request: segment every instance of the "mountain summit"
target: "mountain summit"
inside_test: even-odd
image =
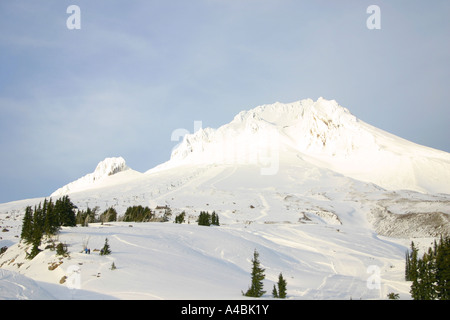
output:
[[[110,157],[112,158],[107,158],[100,162],[98,164],[94,172],[88,174],[62,187],[54,192],[51,196],[56,196],[65,194],[73,192],[81,191],[91,187],[101,181],[105,179],[105,178],[130,169],[126,164],[125,160],[121,157]]]
[[[228,158],[225,154],[222,160],[232,159],[239,163],[249,161],[248,155],[242,154],[257,146],[257,151],[266,151],[282,145],[284,151],[287,149],[308,154],[320,154],[334,156],[345,156],[352,152],[356,145],[362,145],[368,141],[361,141],[361,137],[354,134],[359,129],[358,120],[346,109],[338,105],[336,101],[330,101],[320,98],[315,102],[309,99],[287,104],[279,103],[259,106],[249,111],[242,111],[229,123],[216,130],[210,129],[200,130],[193,134],[187,135],[183,142],[172,154],[171,160],[180,160],[186,158],[194,158],[196,153],[202,152],[201,158],[205,161],[211,161],[212,154],[206,155],[208,153],[232,153]],[[221,161],[216,156],[213,161]]]
[[[358,180],[374,183],[386,189],[406,189],[429,193],[450,193],[450,154],[445,152],[419,145],[386,132],[357,119],[349,110],[339,105],[336,101],[320,98],[316,101],[308,99],[286,104],[280,103],[259,106],[248,111],[242,111],[229,123],[217,129],[206,128],[185,136],[182,142],[173,150],[170,161],[158,167],[158,170],[188,164],[260,164],[267,174],[276,174],[278,166],[285,164],[295,164],[301,159],[318,166],[326,168]]]

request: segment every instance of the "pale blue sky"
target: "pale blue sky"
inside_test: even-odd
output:
[[[204,127],[218,127],[232,120],[237,112],[264,104],[322,97],[335,100],[366,122],[414,142],[450,152],[449,106],[450,54],[450,1],[399,0],[391,1],[361,0],[323,1],[277,0],[136,0],[132,1],[92,0],[0,1],[0,202],[48,195],[61,186],[93,171],[98,162],[109,156],[123,156],[130,167],[143,172],[168,159],[175,142],[170,141],[172,131],[181,127],[193,132],[195,120],[201,120]],[[70,30],[66,28],[67,6],[77,4],[81,10],[81,30]],[[366,8],[373,3],[381,8],[381,30],[368,30]]]

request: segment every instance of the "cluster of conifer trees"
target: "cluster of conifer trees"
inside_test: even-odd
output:
[[[254,297],[260,297],[266,293],[263,289],[263,280],[266,278],[264,273],[265,269],[260,266],[259,254],[255,248],[252,262],[251,283],[246,293],[242,292],[243,296]],[[278,279],[277,286],[273,285],[272,296],[275,298],[279,298],[283,299],[286,298],[287,281],[283,277],[281,272]]]
[[[412,241],[411,245],[411,251],[406,252],[405,281],[412,281],[410,293],[414,300],[450,300],[450,237],[441,238],[438,244],[435,240],[433,249],[430,247],[427,252],[423,254],[422,258],[418,258],[418,250]]]
[[[49,200],[45,199],[43,204],[34,207],[34,210],[30,205],[26,208],[22,226],[21,237],[25,243],[32,245],[32,249],[28,256],[31,259],[39,253],[39,248],[43,236],[45,235],[49,236],[57,234],[61,226],[76,226],[75,206],[71,201],[68,196],[64,196],[53,203],[52,199]]]
[[[96,223],[101,222],[101,223],[118,221],[131,222],[167,221],[168,221],[171,214],[171,209],[167,208],[163,216],[159,218],[155,217],[155,212],[148,207],[149,206],[144,207],[141,205],[129,206],[123,216],[124,217],[119,218],[116,210],[112,207],[108,208],[102,213],[98,215],[99,207],[96,207],[92,209],[88,207],[86,210],[82,210],[77,212],[76,219],[76,223],[82,226],[88,226],[89,223]]]
[[[185,216],[186,214],[184,210],[182,213],[178,214],[175,218],[174,223],[176,223],[181,224],[185,222]]]
[[[128,207],[124,215],[123,220],[123,221],[128,222],[147,222],[151,220],[154,216],[154,214],[152,211],[148,206],[144,207],[140,205],[136,206]]]
[[[81,226],[86,227],[91,223],[101,223],[117,221],[117,211],[112,207],[108,208],[102,213],[98,215],[99,209],[98,205],[97,207],[91,208],[87,207],[87,210],[78,210],[76,217],[76,224]]]
[[[213,225],[215,225],[219,226],[220,225],[219,218],[218,214],[216,214],[214,210],[211,215],[209,212],[201,211],[198,218],[198,225],[208,226]]]

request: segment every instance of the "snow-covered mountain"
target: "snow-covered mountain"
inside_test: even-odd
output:
[[[69,193],[77,202],[103,208],[114,205],[121,214],[131,204],[140,204],[152,206],[163,205],[193,213],[212,206],[235,220],[244,219],[252,220],[256,217],[247,210],[250,206],[260,206],[264,213],[257,212],[257,217],[266,216],[269,220],[297,221],[303,218],[296,215],[309,212],[327,223],[341,223],[345,216],[334,209],[340,201],[355,201],[368,208],[351,206],[381,234],[399,236],[424,235],[435,235],[449,227],[450,161],[450,154],[413,143],[376,128],[358,119],[335,101],[320,98],[316,101],[308,99],[286,104],[280,103],[259,106],[248,111],[241,111],[231,122],[216,129],[206,128],[185,136],[183,140],[173,151],[168,161],[141,174],[127,167],[123,158],[112,158],[101,161],[94,172],[54,192],[53,197]],[[413,226],[409,223],[412,219],[398,219],[398,214],[416,212]],[[328,201],[317,204],[317,197]],[[354,223],[358,219],[354,215],[349,223]],[[297,214],[291,214],[294,207]]]
[[[217,129],[206,128],[185,136],[168,161],[142,174],[130,169],[123,158],[110,158],[100,162],[95,171],[55,191],[51,196],[55,198],[66,193],[79,209],[99,207],[100,212],[113,206],[121,217],[129,206],[140,205],[152,207],[167,205],[172,209],[171,221],[184,210],[187,222],[181,225],[170,223],[111,223],[107,225],[94,224],[86,228],[64,228],[58,239],[68,244],[71,258],[58,258],[51,250],[45,250],[29,262],[25,257],[24,249],[18,241],[24,207],[42,202],[43,198],[0,204],[0,223],[10,231],[3,234],[0,244],[10,247],[0,258],[0,268],[9,270],[0,274],[0,290],[8,290],[6,297],[80,298],[209,299],[239,299],[247,286],[251,254],[257,247],[267,276],[266,283],[269,292],[281,271],[288,280],[288,298],[293,299],[331,299],[342,298],[385,299],[388,292],[399,292],[402,298],[409,298],[409,285],[404,280],[404,253],[412,238],[416,243],[431,244],[430,238],[450,234],[450,154],[415,144],[378,129],[358,119],[336,102],[321,98],[315,101],[309,99],[287,104],[275,103],[240,112],[231,122]],[[200,211],[214,211],[219,215],[221,226],[208,228],[195,225]],[[105,257],[80,253],[86,241],[93,248],[101,248],[107,236],[114,254]],[[77,290],[63,290],[58,281],[73,274],[72,266],[78,268],[74,278],[80,280]],[[32,281],[10,272],[18,272],[36,281]],[[380,278],[370,277],[374,267]],[[109,270],[113,261],[118,270]],[[369,283],[369,279],[379,280],[378,284]],[[27,286],[35,288],[33,292],[27,291]]]
[[[316,101],[308,99],[286,104],[280,103],[259,106],[248,111],[241,111],[231,122],[216,129],[206,128],[185,136],[182,142],[173,150],[170,160],[146,172],[148,174],[181,166],[216,165],[255,165],[260,166],[262,175],[277,175],[281,166],[297,165],[304,162],[339,173],[358,180],[369,182],[390,190],[406,189],[427,193],[450,193],[450,154],[445,152],[416,144],[376,128],[358,119],[335,101],[320,98]],[[102,181],[114,174],[130,170],[122,157],[106,159],[99,163],[95,171],[55,191],[52,196],[73,193],[99,186]],[[131,171],[137,176],[137,171]]]
[[[278,103],[260,106],[248,111],[241,112],[229,123],[216,130],[208,128],[186,136],[182,143],[172,153],[171,160],[163,166],[170,167],[185,163],[219,164],[241,164],[258,163],[265,168],[267,174],[276,174],[278,164],[288,161],[296,163],[297,157],[317,166],[327,168],[353,178],[372,183],[391,190],[404,189],[433,193],[450,193],[450,154],[416,144],[376,128],[358,119],[334,100],[330,101],[320,98],[316,101],[309,99],[287,104]]]

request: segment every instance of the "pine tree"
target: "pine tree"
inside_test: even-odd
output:
[[[246,296],[253,297],[260,297],[266,292],[264,291],[263,290],[263,282],[262,282],[265,278],[264,269],[260,267],[259,256],[259,254],[255,248],[254,253],[254,255],[252,261],[251,284],[251,285],[247,291],[244,295]]]
[[[398,293],[395,293],[391,292],[387,294],[387,298],[390,300],[398,300],[400,297]]]
[[[106,237],[105,239],[105,243],[103,247],[100,252],[100,255],[107,255],[111,254],[111,252],[110,247],[108,243],[108,239]]]
[[[286,280],[283,277],[281,272],[279,275],[278,284],[277,282],[278,288],[278,297],[283,299],[286,298],[286,294],[287,284]]]
[[[275,284],[273,286],[272,294],[273,298],[279,298],[277,290]]]
[[[153,218],[154,214],[153,213],[149,207],[144,207],[140,205],[136,206],[128,207],[124,215],[123,221],[128,222],[145,222],[149,221]]]
[[[58,233],[60,225],[59,216],[58,211],[57,213],[54,209],[54,205],[51,199],[48,201],[44,200],[44,233],[47,235],[53,235],[57,233]]]
[[[21,235],[21,239],[22,239],[27,243],[31,243],[32,241],[33,227],[33,210],[31,206],[27,206],[25,212],[25,214],[23,220]]]
[[[175,223],[177,223],[181,224],[185,222],[185,211],[183,211],[183,212],[176,216],[175,219]]]
[[[44,233],[44,222],[45,218],[43,209],[40,203],[39,206],[34,209],[33,217],[33,221],[31,234],[31,238],[29,242],[30,243],[32,244],[32,248],[31,252],[27,254],[27,258],[31,260],[32,259],[40,252],[39,246],[41,245],[41,241]]]
[[[408,272],[409,276],[408,277],[409,281],[413,281],[417,280],[418,270],[418,250],[419,249],[415,248],[414,242],[411,242],[411,250],[408,262]]]
[[[442,300],[449,300],[450,286],[450,240],[449,236],[444,239],[441,237],[439,244],[435,243],[433,249],[431,248],[425,253],[421,259],[417,259],[417,251],[412,244],[413,251],[410,256],[409,263],[407,259],[407,266],[410,281],[413,281],[410,292],[413,299],[416,300],[433,300],[437,299]]]
[[[58,245],[56,247],[56,254],[65,257],[69,256],[68,255],[67,245],[62,243],[58,243]]]
[[[410,276],[410,264],[411,264],[410,260],[410,256],[409,251],[406,251],[405,258],[405,281],[411,281]]]
[[[99,219],[102,223],[109,222],[117,221],[117,211],[112,207],[111,207],[107,209],[100,215]]]
[[[218,226],[220,225],[219,221],[219,217],[218,214],[214,213],[216,212],[214,210],[211,216],[211,225],[215,225]]]
[[[56,201],[55,204],[54,209],[59,218],[59,226],[76,226],[76,217],[74,209],[76,209],[76,206],[71,202],[70,198],[66,195]]]
[[[31,253],[27,253],[27,258],[31,259],[35,257],[40,251],[39,247],[41,243],[43,236],[48,236],[55,235],[59,230],[62,223],[60,207],[61,200],[56,201],[58,205],[54,204],[50,198],[50,200],[44,199],[43,204],[39,203],[39,205],[34,207],[34,211],[30,206],[26,208],[23,221],[21,236],[21,238],[28,244],[32,245]],[[71,211],[74,207],[67,195],[63,199],[71,204]],[[74,218],[74,213],[72,211],[72,213]]]
[[[211,215],[207,212],[201,211],[198,218],[198,225],[206,226],[210,226],[211,224]]]
[[[286,298],[286,291],[287,283],[285,279],[283,277],[281,272],[279,275],[279,276],[277,284],[278,290],[277,289],[275,285],[274,285],[273,289],[272,294],[274,298],[282,298],[282,299]]]
[[[444,240],[441,235],[439,244],[436,247],[436,284],[437,298],[441,300],[450,300],[450,237],[446,237]]]

